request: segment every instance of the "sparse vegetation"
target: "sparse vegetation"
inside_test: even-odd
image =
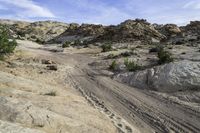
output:
[[[173,47],[168,47],[168,49],[173,49]]]
[[[141,45],[139,45],[134,48],[143,48],[143,46]]]
[[[159,59],[158,62],[159,64],[163,64],[173,62],[173,59],[171,53],[170,53],[167,51],[165,51],[164,47],[160,47],[158,48],[159,50],[157,55]]]
[[[51,96],[56,96],[56,91],[53,91],[49,92],[44,94],[44,95]]]
[[[66,41],[62,46],[62,48],[65,48],[70,47],[71,43],[72,42]]]
[[[115,70],[117,65],[116,60],[114,60],[109,67],[110,70]]]
[[[141,69],[141,66],[137,64],[133,61],[129,61],[129,60],[127,57],[124,61],[124,63],[128,71],[136,71]]]
[[[126,57],[130,56],[134,54],[131,50],[131,52],[125,51],[127,52],[124,52],[120,54],[122,57]]]
[[[151,48],[149,51],[149,53],[154,53],[159,51],[159,48],[158,47],[153,47],[155,48]]]
[[[20,37],[25,37],[26,33],[23,31],[17,31],[17,35],[22,36]]]
[[[78,46],[82,44],[82,41],[78,40],[75,40],[73,44],[74,46]]]
[[[184,40],[179,40],[175,42],[175,45],[181,45],[185,43]]]
[[[110,59],[116,58],[117,56],[112,53],[108,55],[107,58]]]
[[[106,43],[101,46],[102,50],[102,52],[107,52],[112,50],[112,46],[111,43]]]
[[[17,42],[13,39],[10,38],[9,35],[8,31],[6,27],[1,26],[0,29],[0,60],[3,60],[5,55],[12,53],[13,53],[13,52],[17,45]]]

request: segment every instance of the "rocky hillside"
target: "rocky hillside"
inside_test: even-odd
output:
[[[143,19],[137,19],[135,20],[127,20],[118,25],[104,26],[101,25],[85,24],[80,25],[76,24],[71,24],[67,30],[62,34],[53,39],[52,42],[59,42],[63,43],[66,41],[82,40],[86,40],[93,43],[96,42],[119,42],[123,43],[128,42],[140,42],[140,44],[150,44],[162,42],[168,44],[172,44],[179,45],[183,44],[190,45],[196,45],[196,43],[198,43],[199,38],[198,34],[199,30],[200,22],[196,21],[192,22],[186,26],[184,26],[180,27],[174,24],[168,24],[164,25],[152,24]]]
[[[69,41],[77,39],[83,40],[87,40],[88,39],[93,42],[103,42],[107,41],[120,42],[125,42],[140,41],[144,43],[147,43],[158,42],[163,39],[165,39],[165,36],[159,32],[149,23],[145,20],[135,19],[137,20],[128,20],[118,25],[114,26],[113,25],[109,26],[96,25],[84,24],[80,26],[78,25],[71,25],[69,29],[68,29],[62,34],[56,38],[57,42],[62,42]]]
[[[9,29],[11,34],[14,38],[21,39],[25,39],[38,42],[38,43],[42,43],[52,39],[64,32],[69,26],[69,25],[64,23],[52,21],[42,21],[30,23],[30,22],[15,21],[7,20],[0,20],[0,24],[8,26]]]
[[[58,42],[62,42],[74,40],[88,40],[93,43],[94,42],[119,42],[123,43],[130,42],[142,42],[139,44],[150,44],[157,43],[161,42],[167,44],[183,45],[184,44],[186,45],[197,46],[200,41],[199,33],[200,25],[200,21],[193,21],[189,24],[185,26],[180,27],[174,24],[159,25],[157,24],[151,24],[145,20],[141,19],[137,19],[135,20],[127,20],[118,25],[105,26],[99,25],[94,25],[84,24],[80,26],[76,25],[77,26],[69,26],[71,27],[62,34],[55,38]]]
[[[183,35],[186,41],[192,43],[194,45],[198,45],[196,44],[200,42],[200,21],[191,21],[190,24],[186,25],[185,27],[181,27],[181,29],[184,35]]]
[[[98,41],[103,40],[121,42],[127,42],[136,41],[140,41],[148,43],[156,41],[155,42],[162,40],[166,37],[160,33],[156,30],[155,30],[153,26],[145,20],[128,20],[116,26],[111,26],[106,28],[105,33],[97,38]]]
[[[54,42],[55,41],[59,43],[59,42],[72,41],[79,39],[82,40],[91,40],[99,36],[104,34],[105,30],[105,27],[102,25],[86,24],[78,25],[80,24],[72,23],[74,24],[70,24],[68,29],[63,33],[52,40],[51,42]]]
[[[112,25],[108,26],[89,24],[84,24],[80,25],[76,23],[67,24],[65,23],[50,21],[42,21],[30,23],[30,22],[17,21],[5,20],[0,20],[0,24],[8,26],[12,35],[16,38],[21,39],[25,39],[39,42],[40,43],[48,42],[49,43],[63,43],[67,41],[84,40],[91,43],[98,42],[111,42],[109,41],[116,42],[140,42],[140,44],[151,44],[156,43],[163,42],[167,44],[173,44],[180,45],[184,44],[189,45],[197,45],[198,42],[200,42],[199,32],[200,26],[200,21],[193,21],[189,24],[185,26],[180,27],[174,24],[168,24],[164,25],[152,24],[143,19],[137,19],[135,20],[127,20],[118,25]]]

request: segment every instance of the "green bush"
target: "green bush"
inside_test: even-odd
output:
[[[105,43],[107,44],[104,44],[101,46],[102,50],[102,52],[107,52],[112,50],[112,45],[109,43]]]
[[[70,47],[71,43],[72,42],[66,41],[62,46],[62,48]]]
[[[114,60],[109,67],[110,70],[115,70],[117,65],[116,60]]]
[[[159,64],[163,64],[173,62],[173,59],[171,53],[170,54],[167,50],[166,52],[163,47],[160,47],[158,51],[158,54],[157,55],[159,59],[158,62]]]
[[[141,69],[141,66],[137,64],[133,61],[129,61],[127,57],[124,61],[124,63],[126,67],[127,70],[130,71],[136,71]]]
[[[17,42],[13,39],[10,38],[12,37],[9,37],[8,29],[6,27],[0,26],[0,59],[3,59],[4,56],[8,54],[13,53],[13,52],[17,45]]]

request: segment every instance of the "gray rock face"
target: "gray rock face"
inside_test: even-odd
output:
[[[131,73],[120,74],[115,77],[116,80],[126,83],[132,86],[144,89],[150,89],[159,91],[164,92],[174,92],[178,91],[195,89],[200,89],[200,62],[182,61],[178,62],[168,64],[161,66],[155,67],[151,69],[148,69],[143,71]]]

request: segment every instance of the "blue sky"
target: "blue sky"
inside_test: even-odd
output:
[[[118,24],[123,21],[127,19],[143,18],[147,20],[152,23],[174,23],[179,25],[183,25],[188,23],[192,20],[200,20],[200,0],[0,0],[0,18],[11,19],[24,20],[28,21],[49,20],[54,20],[61,21],[69,23],[71,22],[82,23],[91,23],[108,25],[109,24]]]

